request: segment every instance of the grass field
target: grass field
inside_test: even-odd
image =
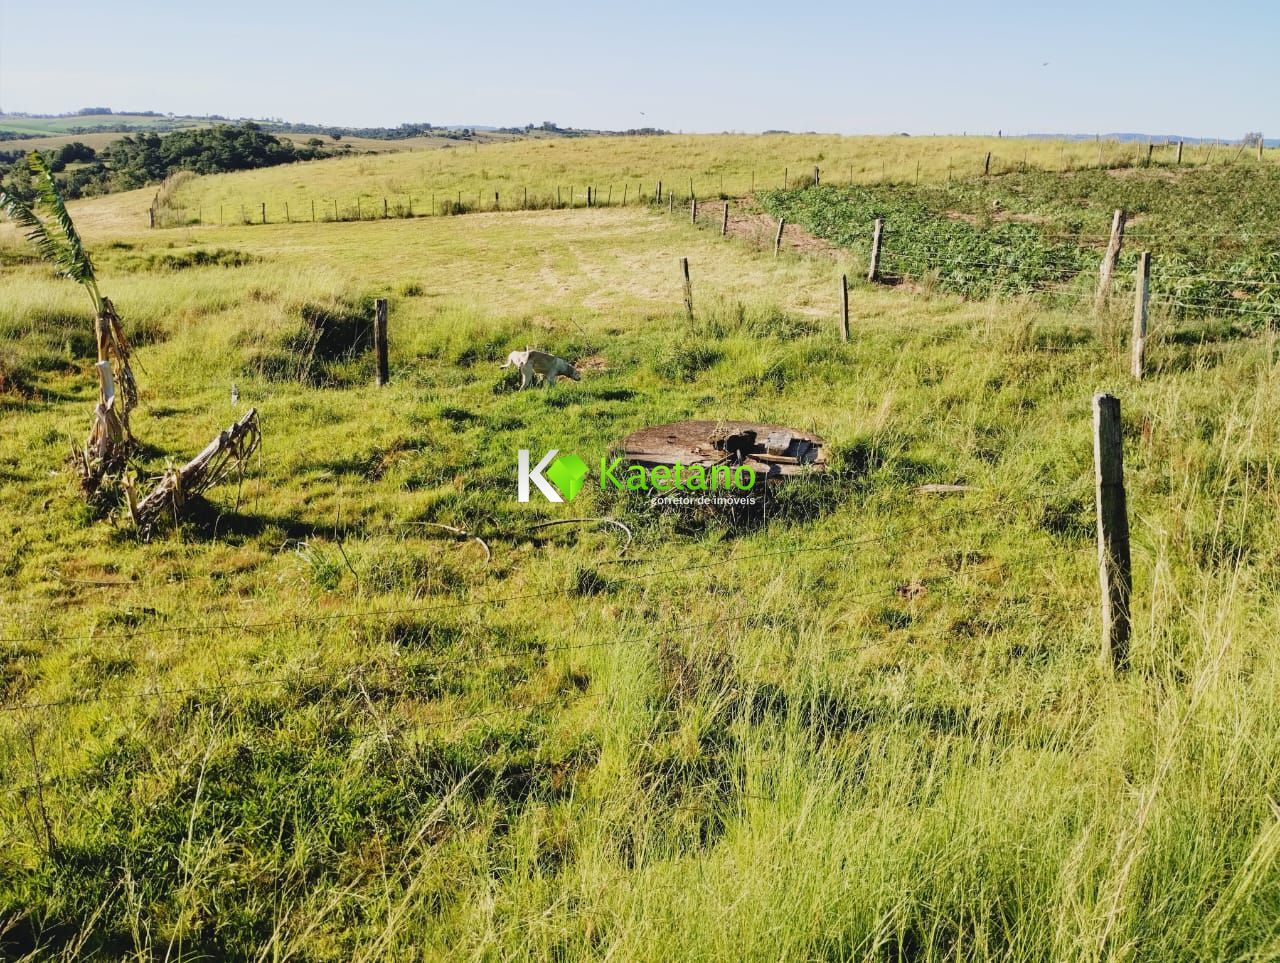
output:
[[[1263,960],[1280,958],[1280,684],[1276,346],[1273,334],[1192,321],[1156,324],[1149,379],[1131,382],[1119,324],[1021,299],[975,301],[856,283],[850,292],[851,342],[837,339],[838,280],[862,255],[776,257],[647,209],[548,210],[423,219],[145,231],[150,189],[76,204],[104,289],[138,337],[140,476],[192,455],[249,404],[260,408],[265,445],[242,484],[219,487],[178,529],[140,543],[122,518],[93,519],[78,497],[64,456],[86,430],[92,401],[88,299],[29,260],[12,228],[0,226],[0,363],[23,374],[0,399],[0,957],[132,959]],[[559,176],[669,178],[726,172],[728,192],[759,163],[906,168],[925,144],[932,178],[945,177],[946,141],[674,138],[509,145],[323,163],[196,180],[188,190],[207,205],[228,198],[428,186],[445,170],[485,185]],[[572,505],[515,502],[516,449],[562,448],[594,465],[633,428],[683,417],[762,419],[818,432],[832,446],[835,485],[798,484],[778,495],[767,524],[678,517],[589,485]],[[1089,399],[1103,389],[1122,397],[1136,580],[1133,667],[1119,677],[1099,667]],[[583,364],[582,382],[522,394],[497,363],[532,342]],[[391,299],[392,383],[376,390],[363,341],[373,297]],[[304,359],[293,348],[313,318],[325,317],[336,343]],[[597,516],[622,520],[635,538],[593,523],[534,529],[538,521]],[[684,319],[677,258],[690,259],[696,319]],[[919,494],[929,482],[970,486],[958,495]],[[493,554],[443,528],[479,534]]]

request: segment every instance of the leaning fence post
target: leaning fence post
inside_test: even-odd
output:
[[[687,319],[692,321],[694,317],[693,308],[693,299],[688,258],[683,256],[680,260],[683,281],[683,286],[684,302]]]
[[[777,231],[775,236],[774,253],[775,258],[779,254],[783,233],[785,226],[785,217],[780,217],[778,223]]]
[[[1183,141],[1179,141],[1177,145],[1176,164],[1180,166],[1182,162],[1183,150]]]
[[[723,206],[723,213],[721,229],[721,237],[726,236],[727,234],[729,219],[729,203],[726,201]]]
[[[841,274],[841,310],[840,327],[841,341],[847,343],[849,340],[849,318],[848,295],[848,286],[847,275]]]
[[[879,280],[881,251],[883,235],[883,218],[877,218],[874,223],[873,235],[869,262],[868,279],[871,283]]]
[[[985,156],[983,172],[983,176],[988,176],[990,171],[991,152],[987,152]]]
[[[1104,666],[1117,670],[1127,668],[1129,640],[1131,633],[1131,609],[1132,571],[1123,468],[1120,401],[1110,394],[1098,394],[1093,398],[1096,501],[1102,632],[1101,658]]]
[[[375,303],[375,311],[373,331],[376,370],[375,381],[378,387],[384,386],[389,382],[388,359],[388,303],[386,298],[378,298]]]
[[[1112,277],[1123,243],[1123,238],[1126,216],[1122,209],[1115,209],[1108,246],[1100,265],[1099,283],[1095,299],[1095,313],[1101,313],[1105,306],[1110,293]]]
[[[1135,275],[1135,298],[1132,339],[1132,374],[1135,379],[1143,379],[1149,310],[1150,263],[1150,252],[1144,251],[1140,253]]]

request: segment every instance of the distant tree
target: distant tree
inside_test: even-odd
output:
[[[1263,133],[1259,132],[1247,132],[1242,139],[1242,145],[1246,147],[1255,147],[1263,142]]]

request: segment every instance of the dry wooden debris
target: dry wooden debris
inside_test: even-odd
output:
[[[131,485],[126,490],[130,511],[140,533],[148,535],[166,518],[176,519],[187,501],[222,481],[233,469],[242,476],[245,464],[262,442],[256,408],[251,408],[239,421],[219,434],[202,452],[181,468],[170,467],[151,491],[140,501],[136,500]]]

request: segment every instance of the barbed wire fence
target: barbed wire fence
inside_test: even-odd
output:
[[[377,718],[369,736],[455,726],[482,719],[534,711],[562,704],[565,692],[535,700],[519,699],[473,711],[450,712],[438,717],[389,721],[367,696],[372,686],[380,698],[430,702],[433,698],[413,682],[425,671],[446,671],[467,666],[493,666],[513,660],[532,659],[544,666],[560,655],[651,646],[672,638],[712,638],[727,627],[798,628],[812,617],[790,609],[783,611],[750,610],[703,620],[685,621],[632,636],[623,635],[578,642],[551,639],[500,650],[434,658],[387,679],[387,664],[320,667],[322,678],[306,680],[315,668],[306,664],[248,679],[186,686],[153,685],[131,692],[115,684],[56,698],[20,701],[0,705],[0,716],[30,718],[91,705],[178,699],[189,707],[234,693],[283,688],[308,699],[361,695],[360,702]],[[36,642],[57,646],[89,640],[122,643],[149,636],[174,635],[190,640],[209,636],[307,631],[316,656],[335,624],[352,625],[367,630],[407,614],[419,617],[460,609],[497,606],[517,602],[542,603],[571,596],[565,587],[546,591],[510,594],[462,601],[358,610],[239,623],[229,622],[221,611],[195,622],[102,634],[55,634],[40,632],[0,637],[0,644],[18,645]],[[839,604],[881,602],[914,605],[916,598],[994,565],[1008,576],[1042,571],[1047,562],[1092,560],[1079,544],[996,557],[965,546],[960,563],[925,575],[918,573],[908,582],[839,596]],[[791,559],[798,555],[862,549],[877,543],[895,542],[989,512],[985,507],[935,512],[924,522],[856,539],[844,539],[822,545],[733,554],[732,561]],[[946,627],[925,630],[907,625],[886,628],[886,636],[919,639],[996,634],[1000,629],[996,619],[976,616]],[[740,661],[746,669],[798,668],[864,651],[866,643],[760,660],[741,653]],[[726,562],[721,559],[693,565],[659,567],[609,578],[615,587],[665,575],[717,570]],[[0,790],[0,794],[26,796],[61,785],[63,780],[37,777]],[[1018,502],[1021,508],[1048,506],[1041,498],[1081,495],[1087,480]],[[218,675],[228,667],[217,665]]]

